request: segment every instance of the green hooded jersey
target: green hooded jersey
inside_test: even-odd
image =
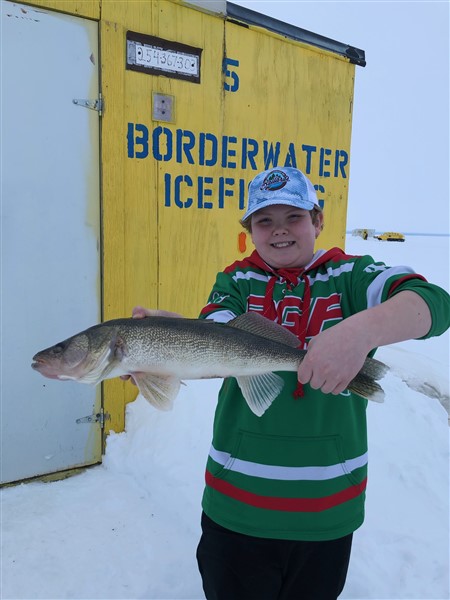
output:
[[[323,393],[306,385],[299,390],[296,373],[278,373],[286,381],[282,392],[262,417],[257,417],[249,409],[234,378],[226,379],[220,391],[214,422],[213,440],[206,467],[206,483],[202,508],[212,520],[231,530],[258,537],[318,541],[342,537],[356,530],[363,522],[368,459],[366,421],[366,401],[346,390],[338,396]],[[353,257],[336,248],[327,252],[319,250],[305,269],[272,270],[255,252],[249,257],[230,266],[218,275],[207,305],[200,317],[225,322],[247,311],[258,312],[284,326],[297,335],[300,346],[307,348],[309,340],[323,330],[360,311],[380,303],[401,290],[413,290],[424,298],[431,310],[433,325],[427,336],[438,335],[449,327],[449,297],[443,290],[427,282],[408,267],[389,267],[373,260],[370,256]]]

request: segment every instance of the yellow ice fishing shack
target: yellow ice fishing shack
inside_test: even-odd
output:
[[[148,0],[137,2],[102,0],[37,0],[21,3],[2,1],[3,202],[3,233],[11,251],[4,259],[4,307],[24,317],[4,329],[5,344],[10,348],[4,367],[4,445],[9,449],[3,461],[3,481],[12,481],[100,462],[104,430],[123,431],[125,404],[137,391],[120,380],[107,381],[102,389],[43,380],[28,367],[35,352],[97,322],[130,315],[134,304],[161,307],[195,317],[203,305],[218,270],[251,251],[251,242],[240,227],[247,185],[257,172],[276,166],[300,167],[314,183],[328,223],[320,243],[343,246],[350,167],[350,151],[355,65],[365,66],[364,51],[225,1]]]

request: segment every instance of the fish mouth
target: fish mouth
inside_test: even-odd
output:
[[[31,367],[42,375],[47,378],[54,379],[60,379],[60,377],[44,359],[33,357],[33,361]]]
[[[33,360],[31,367],[36,370],[38,370],[42,367],[45,366],[45,361],[42,359],[36,356],[34,356],[32,360]]]
[[[275,242],[271,244],[272,247],[278,249],[282,249],[290,247],[294,245],[295,245],[296,242],[292,241],[284,241],[282,242]]]

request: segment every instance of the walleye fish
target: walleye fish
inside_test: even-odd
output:
[[[235,377],[249,408],[258,416],[262,416],[282,390],[285,381],[273,371],[296,371],[306,352],[297,348],[299,342],[296,336],[281,326],[256,313],[248,312],[225,324],[209,320],[163,317],[127,318],[112,320],[96,325],[36,354],[33,359],[32,367],[46,377],[61,380],[74,380],[82,383],[97,384],[103,380],[127,374],[131,375],[143,396],[157,409],[168,410],[177,396],[182,380]],[[382,401],[385,393],[376,381],[386,374],[388,367],[375,359],[367,358],[361,370],[349,386],[349,390],[367,399]]]

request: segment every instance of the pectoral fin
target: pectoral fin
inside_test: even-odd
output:
[[[139,372],[131,374],[142,396],[157,409],[167,411],[172,409],[174,401],[178,393],[181,381],[173,377]]]
[[[237,377],[237,382],[249,407],[255,415],[262,416],[266,410],[270,407],[272,403],[280,393],[284,385],[284,380],[277,374],[270,372],[254,376],[245,376]]]

